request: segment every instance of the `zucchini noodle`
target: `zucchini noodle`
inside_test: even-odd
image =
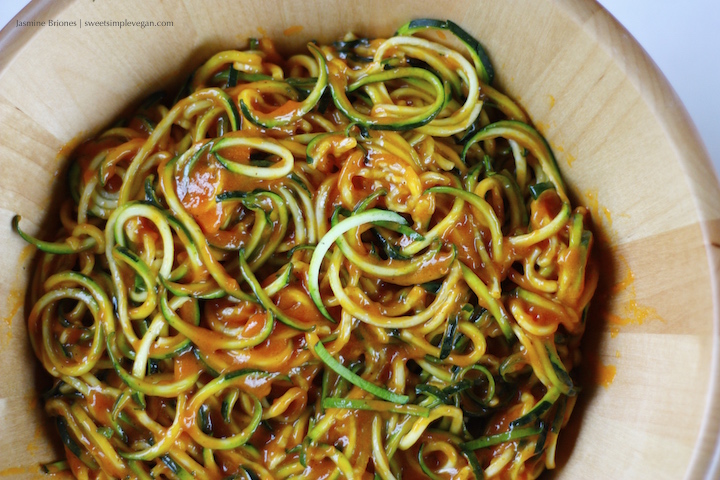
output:
[[[23,231],[16,215],[12,227],[39,250],[27,321],[32,348],[55,384],[44,396],[46,413],[54,419],[67,458],[45,466],[46,472],[70,471],[76,478],[261,479],[323,478],[374,479],[533,479],[554,465],[558,434],[567,422],[580,389],[573,377],[587,309],[597,282],[587,210],[572,206],[551,149],[518,105],[491,85],[495,72],[480,44],[452,21],[415,20],[386,40],[349,36],[329,45],[308,44],[306,50],[284,59],[268,39],[251,40],[246,51],[221,51],[197,69],[177,95],[153,94],[133,114],[73,150],[68,173],[69,197],[60,208],[60,228],[53,240],[40,240]]]

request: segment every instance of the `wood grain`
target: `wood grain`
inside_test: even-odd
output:
[[[189,0],[161,1],[35,1],[20,17],[93,20],[134,19],[173,20],[172,28],[27,28],[7,27],[0,35],[0,240],[3,246],[0,271],[0,355],[0,477],[36,478],[38,463],[55,459],[59,455],[42,415],[37,391],[42,382],[25,334],[22,298],[31,259],[22,241],[10,230],[10,217],[21,212],[25,228],[33,234],[41,229],[65,168],[58,154],[63,144],[102,129],[130,105],[162,86],[178,84],[185,74],[218,49],[245,46],[248,37],[267,35],[286,53],[311,39],[330,41],[349,31],[386,37],[407,20],[420,17],[451,18],[478,38],[489,52],[498,73],[498,85],[521,102],[555,150],[562,171],[577,202],[587,205],[593,215],[604,259],[603,286],[585,343],[588,359],[615,367],[617,374],[609,386],[594,385],[591,371],[574,419],[562,442],[572,452],[552,479],[687,479],[720,478],[712,459],[720,453],[720,335],[718,274],[720,270],[720,192],[706,153],[681,103],[651,60],[621,26],[592,0],[478,0],[391,2],[381,0],[289,2],[279,0],[202,2]]]

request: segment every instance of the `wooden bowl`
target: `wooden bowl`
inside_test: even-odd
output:
[[[63,172],[62,146],[98,131],[143,96],[163,86],[177,84],[182,75],[219,49],[244,46],[248,37],[269,36],[286,52],[312,39],[331,42],[349,31],[385,37],[412,17],[451,18],[481,40],[496,67],[498,85],[520,101],[555,150],[563,174],[577,202],[586,205],[593,214],[604,273],[584,344],[583,393],[571,424],[561,436],[560,468],[549,476],[559,479],[637,479],[719,478],[720,389],[718,275],[720,264],[720,191],[707,155],[682,105],[651,60],[621,26],[592,0],[472,0],[410,2],[317,0],[313,2],[257,1],[45,1],[32,2],[16,19],[24,20],[138,20],[173,21],[170,27],[17,26],[15,19],[2,33],[0,57],[0,234],[3,252],[0,263],[0,376],[0,477],[36,478],[39,464],[59,458],[53,426],[47,423],[38,394],[42,378],[25,334],[25,290],[33,251],[9,228],[13,214],[21,213],[26,231],[40,232]]]

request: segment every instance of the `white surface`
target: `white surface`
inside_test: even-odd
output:
[[[716,171],[720,172],[720,77],[720,0],[598,0],[637,40],[661,69],[687,108],[707,148]],[[5,25],[27,4],[28,0],[0,0],[0,25]]]
[[[720,0],[598,0],[635,38],[660,68],[688,110],[707,148],[717,174],[720,168]]]

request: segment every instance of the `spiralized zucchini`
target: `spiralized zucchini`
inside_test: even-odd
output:
[[[452,21],[416,20],[388,39],[347,38],[329,45],[308,44],[306,52],[283,58],[268,39],[252,40],[247,51],[221,51],[200,67],[174,99],[161,94],[150,97],[135,113],[75,149],[69,169],[69,197],[60,209],[61,228],[50,242],[25,234],[16,216],[12,226],[41,252],[30,291],[29,333],[33,350],[56,383],[45,396],[45,410],[55,421],[67,458],[44,467],[49,472],[68,470],[78,478],[263,479],[319,478],[396,479],[534,479],[546,468],[554,468],[558,434],[568,420],[579,391],[572,370],[577,364],[587,308],[597,282],[587,210],[571,205],[551,149],[518,105],[491,85],[495,72],[480,44]],[[437,43],[455,37],[460,48]]]

